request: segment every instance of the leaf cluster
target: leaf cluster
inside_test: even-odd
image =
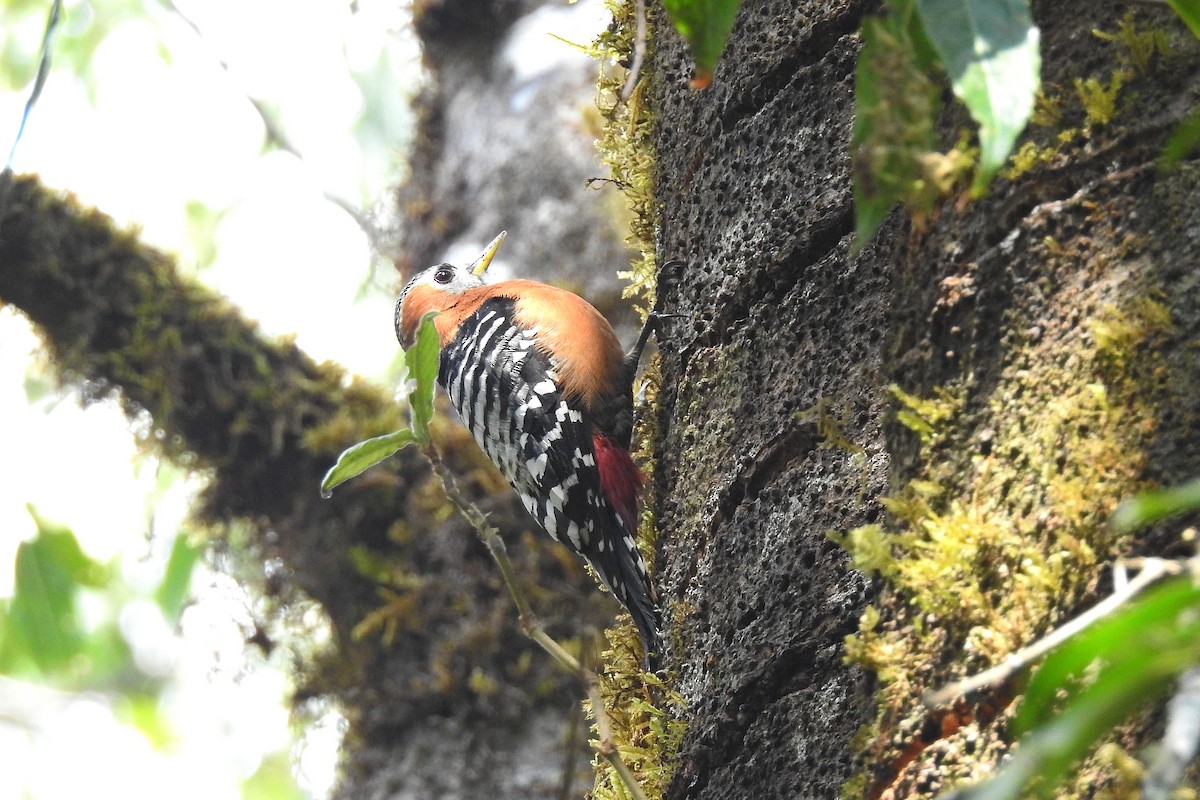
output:
[[[940,106],[940,73],[944,73],[955,96],[963,103],[978,127],[978,164],[970,190],[978,196],[1002,167],[1032,112],[1040,78],[1039,30],[1033,25],[1027,0],[890,0],[886,17],[864,19],[862,32],[864,43],[856,71],[855,116],[852,139],[858,244],[867,242],[897,201],[916,213],[928,212],[936,198],[949,192],[972,165],[964,145],[940,154],[933,128]]]

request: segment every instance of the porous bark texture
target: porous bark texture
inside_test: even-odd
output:
[[[1177,526],[1129,540],[1112,536],[1103,523],[1118,499],[1144,486],[1178,481],[1197,472],[1196,338],[1199,295],[1195,161],[1164,172],[1155,167],[1166,138],[1196,101],[1196,41],[1167,8],[1036,3],[1047,102],[1022,141],[1033,147],[979,201],[954,195],[916,221],[896,213],[861,254],[851,255],[850,131],[859,24],[876,3],[746,0],[710,90],[689,91],[689,54],[660,13],[652,71],[660,204],[659,263],[681,259],[659,271],[658,307],[673,314],[662,349],[654,494],[661,547],[658,578],[672,620],[670,658],[691,719],[669,798],[928,796],[988,773],[1011,746],[1005,724],[1014,697],[1006,686],[986,693],[976,706],[929,712],[919,694],[989,664],[1096,598],[1111,559],[1126,552],[1169,552]],[[900,580],[867,580],[826,533],[876,530]],[[1140,61],[1131,42],[1101,38],[1092,31],[1117,32],[1126,13],[1137,31],[1161,32],[1169,47]],[[1121,780],[1110,765],[1089,762],[1063,796],[1094,796]],[[938,132],[948,149],[971,125],[948,93]],[[1101,121],[1094,88],[1112,89],[1114,115]],[[879,622],[858,630],[868,604],[879,611]]]
[[[1144,57],[1134,38],[1100,39],[1092,30],[1119,31],[1126,8],[1075,1],[1037,5],[1048,104],[1024,138],[1033,148],[979,200],[953,196],[915,223],[897,213],[864,251],[852,256],[849,136],[858,26],[875,4],[746,0],[710,90],[689,91],[690,58],[654,3],[648,5],[658,35],[645,100],[657,113],[659,307],[667,313],[652,430],[656,463],[650,495],[659,532],[656,578],[668,621],[667,663],[690,722],[668,798],[921,797],[986,774],[1011,747],[1005,724],[1012,696],[1000,688],[977,706],[939,715],[922,708],[918,694],[997,659],[1096,597],[1110,559],[1127,552],[1172,552],[1174,525],[1128,540],[1112,536],[1102,523],[1118,499],[1143,486],[1173,483],[1198,471],[1199,214],[1200,165],[1193,159],[1161,172],[1155,162],[1169,133],[1195,102],[1200,63],[1195,41],[1166,8],[1136,7],[1134,30],[1161,32],[1169,47]],[[338,698],[352,720],[339,798],[555,797],[583,761],[569,737],[579,690],[519,635],[511,604],[481,544],[446,507],[422,460],[406,453],[320,501],[319,477],[345,445],[402,424],[389,391],[348,383],[337,368],[314,364],[289,344],[267,341],[221,299],[176,274],[167,260],[31,178],[0,181],[0,297],[37,323],[65,381],[90,398],[117,397],[165,453],[212,476],[201,515],[212,522],[248,521],[265,588],[286,601],[302,590],[328,610],[337,643],[305,690]],[[456,108],[451,92],[495,71],[506,34],[536,3],[419,3],[438,85],[425,96],[424,156],[399,198],[412,219],[404,274],[444,257],[457,237],[476,245],[508,226],[514,245],[539,241],[547,193],[523,194],[531,163],[509,172],[451,153],[492,149],[470,126],[525,117],[475,85],[473,105]],[[614,609],[570,556],[538,532],[459,427],[442,421],[437,434],[464,485],[501,529],[554,634],[609,620]],[[611,274],[628,263],[619,245],[592,243],[569,226],[544,238],[566,248],[557,256],[508,250],[525,275],[551,262],[587,266],[581,276]],[[867,578],[826,534],[859,529],[883,535],[889,578]],[[1090,797],[1121,788],[1119,770],[1091,761],[1062,796]],[[969,124],[950,106],[939,124],[947,148]],[[879,619],[859,629],[868,604]]]
[[[677,798],[762,797],[835,797],[853,769],[851,738],[871,713],[871,675],[845,663],[842,639],[853,631],[871,593],[868,579],[849,567],[847,555],[824,534],[876,519],[889,468],[882,423],[887,407],[884,344],[892,307],[891,262],[894,239],[885,238],[858,257],[849,256],[853,220],[848,151],[857,32],[864,3],[745,2],[711,88],[700,93],[686,89],[690,68],[685,49],[660,19],[655,75],[661,260],[682,259],[683,267],[659,274],[661,309],[676,314],[662,343],[658,467],[654,475],[662,558],[659,580],[673,618],[671,659],[693,716],[670,795]]]

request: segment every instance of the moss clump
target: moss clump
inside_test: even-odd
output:
[[[600,62],[597,105],[602,122],[596,148],[623,195],[629,230],[626,241],[639,255],[621,277],[629,282],[622,296],[635,299],[644,313],[655,304],[656,276],[655,236],[658,220],[654,191],[656,172],[652,137],[655,122],[646,100],[649,82],[644,71],[625,101],[621,97],[629,72],[613,65],[631,63],[637,35],[635,3],[608,0],[614,22],[592,45],[591,52]],[[600,676],[600,693],[610,720],[612,737],[648,797],[660,798],[669,782],[685,729],[682,700],[655,676],[642,673],[639,637],[629,616],[623,614],[619,624],[607,632],[609,647],[601,656],[606,666]],[[654,443],[657,439],[650,414],[641,414],[635,432],[635,459],[647,473],[653,470]],[[608,762],[597,757],[594,798],[625,798],[625,790]],[[657,537],[653,513],[654,497],[646,497],[637,543],[652,567]],[[657,400],[658,360],[651,360],[644,372],[643,407],[653,408]],[[648,33],[646,60],[648,64],[653,45]]]
[[[1007,180],[1016,180],[1033,168],[1045,165],[1061,165],[1073,150],[1083,146],[1137,100],[1137,93],[1125,91],[1135,79],[1145,76],[1157,81],[1154,73],[1170,62],[1183,47],[1177,46],[1171,33],[1162,28],[1139,23],[1137,14],[1131,10],[1120,20],[1115,31],[1093,30],[1092,35],[1117,49],[1116,58],[1121,65],[1105,73],[1073,77],[1070,90],[1045,84],[1039,91],[1030,123],[1031,136],[1016,150],[1002,174]]]
[[[630,768],[647,798],[662,798],[674,771],[674,756],[678,753],[688,725],[684,716],[685,704],[681,696],[654,675],[643,673],[640,667],[640,646],[632,622],[606,632],[609,648],[602,653],[602,660],[607,665],[601,677],[601,699],[607,710],[613,734],[622,758]],[[606,760],[597,755],[594,760],[596,780],[592,796],[596,798],[626,798],[627,794],[616,772]]]
[[[634,3],[617,0],[608,0],[607,6],[613,15],[613,24],[593,43],[591,52],[602,64],[598,85],[597,106],[603,119],[602,129],[597,141],[598,152],[624,196],[628,212],[629,234],[625,241],[640,255],[620,277],[630,282],[622,296],[637,299],[645,311],[654,305],[656,267],[655,240],[658,218],[654,195],[656,169],[652,139],[654,120],[646,99],[648,80],[644,71],[626,102],[620,99],[627,77],[627,70],[614,65],[630,63],[634,49],[637,33]],[[647,64],[652,46],[649,32],[645,44]]]
[[[851,553],[858,568],[880,575],[887,583],[878,605],[864,612],[858,633],[847,637],[847,658],[876,672],[880,682],[878,716],[864,746],[886,761],[898,742],[911,736],[924,717],[919,692],[993,664],[1054,625],[1091,584],[1099,568],[1123,547],[1104,523],[1119,499],[1144,486],[1145,454],[1155,430],[1155,402],[1162,399],[1163,369],[1153,346],[1171,331],[1170,310],[1150,291],[1113,304],[1098,304],[1086,324],[1052,335],[1040,332],[1013,346],[999,379],[984,397],[972,396],[973,385],[965,378],[921,399],[896,388],[897,420],[920,439],[917,473],[884,502],[891,520],[831,536]],[[942,773],[955,778],[952,758],[943,753]]]

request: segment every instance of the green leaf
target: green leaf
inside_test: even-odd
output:
[[[416,440],[411,429],[403,429],[398,431],[372,438],[356,444],[349,448],[340,455],[336,463],[326,474],[322,482],[321,491],[322,496],[328,498],[334,488],[394,454]]]
[[[1058,784],[1095,743],[1141,706],[1166,692],[1180,673],[1200,661],[1200,618],[1194,612],[1200,604],[1200,588],[1193,585],[1191,577],[1182,577],[1148,591],[1145,596],[1071,639],[1051,654],[1030,682],[1012,725],[1014,733],[1028,732],[1001,770],[991,780],[944,795],[942,800],[1013,800],[1030,795],[1053,797]],[[1094,680],[1086,681],[1085,673],[1098,663],[1099,669]],[[1063,712],[1053,717],[1052,712],[1061,706]]]
[[[915,0],[923,27],[949,76],[954,94],[964,103],[979,126],[980,162],[973,189],[978,195],[1005,162],[1032,112],[1040,76],[1039,31],[1032,23],[1028,0]]]
[[[940,106],[940,88],[927,77],[933,62],[932,49],[918,23],[910,0],[899,0],[888,17],[864,19],[861,34],[864,43],[856,66],[855,105],[851,144],[856,225],[855,250],[865,246],[896,203],[902,201],[911,209],[927,211],[943,186],[929,171],[937,144],[933,125]]]
[[[1123,534],[1131,532],[1170,516],[1200,509],[1200,479],[1194,479],[1180,486],[1144,492],[1123,501],[1115,510],[1109,520],[1109,525],[1115,532]]]
[[[433,396],[439,365],[440,348],[438,335],[433,321],[438,312],[428,312],[421,320],[413,346],[406,351],[405,356],[409,379],[415,383],[409,397],[413,436],[420,445],[427,446],[431,441],[428,427],[433,415]]]
[[[15,564],[14,592],[9,605],[8,620],[9,630],[3,644],[5,652],[0,660],[7,665],[24,661],[34,664],[43,675],[65,670],[86,648],[86,634],[77,615],[77,597],[81,587],[104,585],[109,570],[84,555],[72,531],[48,523],[29,508],[38,526],[37,537],[18,546]]]
[[[1196,37],[1200,37],[1200,0],[1168,0],[1168,4],[1188,26]]]
[[[413,383],[409,398],[412,427],[369,439],[354,445],[342,453],[333,467],[326,473],[321,486],[322,497],[329,498],[334,488],[394,454],[411,443],[427,446],[431,441],[429,426],[433,413],[433,398],[439,364],[439,338],[434,322],[437,312],[430,312],[422,317],[413,344],[404,354],[409,378]]]
[[[186,533],[181,531],[176,537],[170,553],[163,578],[155,592],[155,599],[167,620],[178,621],[188,596],[192,574],[195,566],[204,550],[203,546],[195,546],[191,544]]]
[[[1107,670],[1120,670],[1131,664],[1136,672],[1147,671],[1148,660],[1166,650],[1179,627],[1176,621],[1181,612],[1200,603],[1200,588],[1192,585],[1190,579],[1170,581],[1147,591],[1142,598],[1090,627],[1065,643],[1048,656],[1029,684],[1014,723],[1016,733],[1029,730],[1049,717],[1054,708],[1063,698],[1072,699],[1080,686],[1071,682],[1098,659],[1102,659]],[[1139,646],[1131,647],[1130,642],[1138,642]]]
[[[1192,153],[1200,142],[1200,110],[1192,110],[1176,128],[1171,134],[1163,148],[1159,163],[1160,168],[1164,170],[1172,169],[1181,161]]]
[[[695,66],[692,84],[693,88],[706,88],[711,82],[715,67],[724,50],[740,4],[740,0],[664,0],[663,4],[674,27],[688,43],[693,55]]]

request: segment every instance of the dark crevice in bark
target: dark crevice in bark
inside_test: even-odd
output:
[[[797,43],[792,54],[787,58],[778,62],[766,73],[754,79],[751,85],[738,87],[736,93],[727,98],[718,116],[721,132],[728,133],[743,120],[756,114],[792,83],[809,79],[808,68],[826,58],[842,38],[856,35],[863,16],[863,8],[853,5],[846,13],[823,20],[814,25],[805,40]],[[855,65],[849,64],[851,72]]]

